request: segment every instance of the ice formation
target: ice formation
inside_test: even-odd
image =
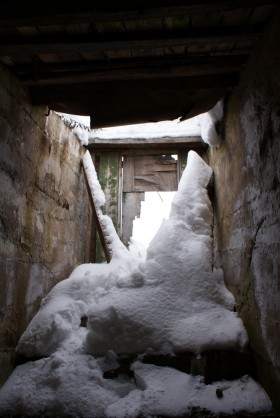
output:
[[[211,170],[195,152],[189,152],[188,162],[171,209],[170,219],[164,222],[149,247],[146,261],[141,263],[124,248],[111,230],[112,226],[108,220],[108,231],[112,233],[112,261],[108,264],[84,264],[75,269],[69,278],[59,283],[42,302],[41,308],[19,341],[18,351],[28,357],[47,357],[18,366],[0,392],[0,417],[20,415],[54,417],[132,417],[157,415],[180,416],[187,413],[193,407],[201,407],[213,412],[266,411],[271,410],[271,403],[262,388],[248,376],[232,382],[221,382],[205,385],[200,377],[190,376],[172,368],[143,364],[140,360],[145,353],[169,353],[191,351],[198,354],[203,351],[214,349],[243,349],[247,343],[247,335],[242,323],[233,310],[234,298],[224,285],[222,271],[213,269],[212,262],[212,211],[206,188],[212,174]],[[103,372],[117,367],[119,354],[129,354],[139,358],[132,366],[136,380],[121,375],[116,379],[104,379]],[[102,205],[103,197],[90,159],[85,157],[91,185],[97,195],[97,201]],[[223,400],[215,398],[215,390],[223,384]],[[88,317],[87,329],[80,326],[83,315]]]

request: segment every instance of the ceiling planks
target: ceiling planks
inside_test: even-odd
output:
[[[92,2],[92,0],[75,2],[70,2],[66,0],[55,1],[51,0],[44,4],[31,1],[20,2],[12,0],[2,5],[1,9],[0,26],[6,28],[11,28],[23,26],[44,26],[53,25],[78,24],[116,21],[127,20],[125,21],[144,19],[179,16],[185,15],[210,13],[236,12],[236,10],[261,7],[267,8],[271,6],[272,10],[277,3],[277,0],[249,0],[209,1],[184,0],[180,1],[176,0],[172,2],[168,1],[124,1],[116,2],[100,0]]]
[[[0,21],[0,61],[10,69],[29,90],[33,105],[47,105],[50,109],[71,113],[92,115],[92,127],[99,127],[140,122],[155,121],[180,117],[186,118],[208,109],[238,83],[239,75],[262,32],[266,23],[278,4],[276,0],[241,0],[223,1],[191,0],[118,2],[82,0],[78,2],[58,1],[51,0],[44,5],[28,1],[23,3],[12,0],[2,6]]]

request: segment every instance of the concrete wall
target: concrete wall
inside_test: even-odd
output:
[[[26,93],[16,80],[5,70],[0,67],[0,245],[0,280],[1,284],[0,303],[0,376],[3,381],[11,369],[15,346],[19,337],[37,310],[41,300],[55,283],[67,277],[73,268],[89,259],[88,253],[91,225],[91,212],[80,159],[85,151],[75,136],[63,123],[57,115],[53,113],[46,117],[46,108],[34,108],[29,105]]]
[[[269,25],[242,74],[240,85],[233,91],[226,104],[224,142],[220,148],[209,150],[209,158],[215,174],[215,218],[216,260],[224,269],[226,282],[236,298],[238,311],[243,319],[248,332],[251,344],[256,356],[260,380],[270,395],[280,412],[279,394],[280,390],[280,186],[280,56],[279,52],[280,26],[279,13]]]

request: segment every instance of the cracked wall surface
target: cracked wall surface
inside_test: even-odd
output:
[[[280,40],[279,13],[268,26],[254,53],[251,57],[242,75],[239,87],[234,90],[226,102],[224,126],[224,141],[220,148],[209,150],[209,157],[215,176],[215,220],[216,256],[217,262],[223,267],[227,284],[236,297],[238,310],[246,326],[251,344],[257,360],[259,378],[279,410],[280,368],[280,155],[280,59],[278,38]]]
[[[17,81],[4,69],[0,67],[0,189],[0,277],[1,281],[0,306],[0,385],[12,369],[15,355],[14,349],[20,336],[38,309],[41,300],[57,282],[67,277],[74,267],[90,260],[88,255],[91,225],[91,212],[81,162],[84,150],[77,138],[64,124],[56,114],[52,113],[46,117],[46,108],[37,108],[29,106],[27,94]]]

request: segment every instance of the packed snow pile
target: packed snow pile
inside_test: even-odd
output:
[[[174,199],[169,219],[164,222],[149,247],[146,261],[142,262],[122,247],[114,235],[112,241],[112,261],[108,264],[84,264],[75,269],[69,278],[59,283],[42,302],[41,308],[19,341],[18,351],[28,357],[48,356],[17,367],[0,392],[0,416],[97,417],[181,416],[190,412],[194,408],[204,408],[214,413],[235,413],[239,411],[258,412],[270,411],[271,404],[266,394],[254,380],[247,376],[235,381],[221,382],[205,385],[202,377],[188,375],[172,368],[143,364],[141,360],[145,354],[175,353],[189,351],[199,354],[205,350],[220,349],[244,349],[248,342],[246,332],[240,319],[233,310],[234,298],[224,285],[222,270],[212,269],[212,211],[206,188],[212,174],[211,170],[196,153],[190,151],[187,166]],[[135,378],[122,374],[114,379],[105,379],[103,373],[117,368],[119,355],[129,355],[137,359],[131,366]],[[87,159],[88,170],[91,174],[90,184],[96,185],[97,180],[91,162]],[[223,398],[217,399],[215,390],[220,387],[223,391]],[[81,327],[81,317],[88,317],[87,328]],[[97,188],[99,203],[103,203],[102,192]]]
[[[103,379],[103,373],[113,360],[109,356],[97,359],[84,353],[82,349],[69,353],[75,348],[70,345],[67,350],[60,349],[50,357],[27,363],[16,368],[14,372],[0,392],[0,417],[5,418],[9,417],[58,418],[122,418],[153,417],[181,417],[199,408],[215,413],[236,414],[244,412],[257,413],[271,411],[271,404],[266,394],[254,380],[248,376],[232,381],[215,382],[206,386],[200,376],[192,376],[171,368],[154,366],[136,361],[133,365],[134,379],[122,375],[115,379]],[[216,393],[217,389],[221,389],[223,393],[223,398],[217,398]]]
[[[146,261],[139,264],[137,269],[125,279],[117,280],[117,289],[111,288],[102,298],[89,314],[88,327],[89,331],[86,340],[87,352],[98,355],[104,355],[108,349],[119,353],[142,353],[148,348],[160,353],[187,351],[199,353],[203,351],[220,348],[231,349],[243,349],[247,342],[246,333],[240,320],[233,311],[234,301],[232,294],[225,287],[222,276],[222,271],[212,269],[212,211],[206,188],[213,172],[195,152],[189,152],[188,167],[184,173],[171,209],[170,218],[164,222],[148,248]],[[211,338],[207,332],[211,323]]]
[[[88,353],[99,355],[104,355],[109,350],[119,353],[142,353],[148,349],[160,353],[191,351],[198,354],[205,350],[218,349],[243,349],[247,343],[247,335],[241,321],[233,310],[235,300],[224,284],[221,270],[213,270],[212,261],[212,211],[206,188],[213,172],[195,152],[189,152],[188,166],[183,175],[173,202],[169,219],[164,222],[148,248],[146,261],[138,264],[116,237],[112,241],[112,262],[108,265],[82,265],[75,270],[68,279],[58,284],[43,302],[41,309],[19,341],[18,351],[27,356],[51,355],[68,336],[79,328],[81,316],[88,316],[88,333],[84,342]],[[101,206],[104,202],[93,166],[90,171],[90,157],[85,161],[90,178],[89,182],[96,194],[96,199]],[[211,338],[207,333],[211,325]]]

